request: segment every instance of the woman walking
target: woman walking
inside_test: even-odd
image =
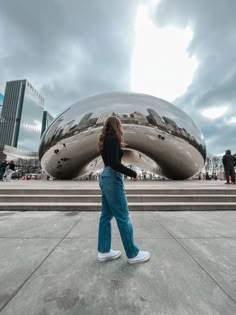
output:
[[[133,228],[130,220],[126,194],[124,188],[122,174],[132,177],[136,180],[138,179],[137,173],[121,164],[121,159],[124,151],[121,148],[125,146],[122,128],[120,120],[117,117],[113,116],[108,118],[102,130],[98,144],[105,167],[99,179],[99,183],[102,193],[102,209],[99,224],[98,247],[98,259],[100,262],[117,259],[122,255],[120,251],[111,249],[111,221],[114,215],[116,220],[127,257],[130,264],[147,262],[150,257],[150,253],[146,251],[140,251],[138,247],[134,242],[133,235]]]

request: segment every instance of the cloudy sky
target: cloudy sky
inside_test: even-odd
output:
[[[46,102],[46,109],[55,115],[74,102],[95,94],[114,91],[132,91],[150,94],[170,101],[188,113],[201,129],[206,140],[208,152],[218,154],[229,148],[236,153],[236,0],[95,0],[0,0],[0,93],[4,93],[6,81],[27,78],[44,97]]]

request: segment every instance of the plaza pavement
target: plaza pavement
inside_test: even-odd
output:
[[[97,232],[99,212],[39,212],[0,211],[0,315],[100,315],[127,314],[144,315],[159,314],[188,315],[195,314],[199,315],[236,314],[236,211],[209,211],[159,212],[151,211],[130,213],[134,228],[135,241],[142,249],[151,251],[151,260],[145,264],[135,265],[128,265],[116,225],[113,220],[113,237],[112,248],[122,250],[122,257],[116,261],[100,263],[96,260]],[[148,185],[163,184],[158,182],[130,183],[125,185]],[[60,184],[69,187],[84,184],[81,182],[64,182]],[[29,187],[41,183],[21,182]],[[44,185],[55,186],[56,182],[45,182]],[[5,184],[11,186],[19,185],[16,181]],[[187,182],[174,183],[168,185],[185,185]],[[90,182],[85,185],[97,185],[97,182]],[[221,185],[212,182],[205,185]]]

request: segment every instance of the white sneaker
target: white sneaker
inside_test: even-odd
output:
[[[133,258],[128,259],[128,263],[132,264],[139,263],[143,263],[149,260],[150,258],[150,253],[147,251],[139,251],[138,255]]]
[[[109,260],[113,260],[117,259],[121,256],[121,252],[117,250],[112,250],[111,248],[110,252],[106,253],[102,253],[98,252],[98,256],[97,257],[98,261],[103,262]]]

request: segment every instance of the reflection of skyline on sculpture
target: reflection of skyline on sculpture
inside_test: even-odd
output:
[[[67,141],[75,141],[75,137],[79,140],[80,137],[89,137],[89,134],[96,134],[97,138],[107,118],[113,115],[119,117],[123,126],[125,139],[128,144],[127,148],[138,151],[147,156],[151,154],[154,161],[156,153],[148,153],[149,149],[147,148],[142,152],[142,145],[138,144],[132,145],[135,142],[130,134],[134,132],[138,135],[142,129],[142,137],[147,137],[152,138],[152,145],[158,145],[158,140],[162,140],[175,139],[192,147],[200,154],[204,164],[206,156],[206,149],[202,134],[195,124],[185,113],[166,101],[148,95],[129,93],[112,93],[95,96],[81,101],[71,106],[58,116],[44,135],[40,150],[40,159],[51,148],[63,142],[65,146]],[[87,163],[92,161],[99,154],[91,148]],[[92,144],[96,146],[96,141],[94,144],[94,136]],[[162,161],[159,151],[159,159]],[[62,170],[61,163],[59,163]]]
[[[156,111],[150,108],[146,108],[149,115],[145,116],[145,115],[137,111],[132,113],[122,114],[117,113],[113,111],[103,113],[97,117],[93,117],[94,113],[91,112],[84,115],[78,123],[75,119],[70,120],[64,127],[60,127],[60,123],[64,120],[59,116],[57,122],[50,129],[47,133],[53,133],[53,137],[51,139],[54,141],[51,144],[58,141],[63,139],[85,131],[89,128],[95,128],[103,126],[108,117],[113,116],[117,116],[121,120],[122,124],[143,125],[143,126],[154,127],[172,134],[175,136],[182,138],[189,142],[198,148],[200,152],[202,152],[204,158],[206,158],[205,153],[205,147],[197,142],[194,136],[192,136],[187,132],[185,128],[180,128],[175,121],[169,118],[164,116],[160,116]]]

